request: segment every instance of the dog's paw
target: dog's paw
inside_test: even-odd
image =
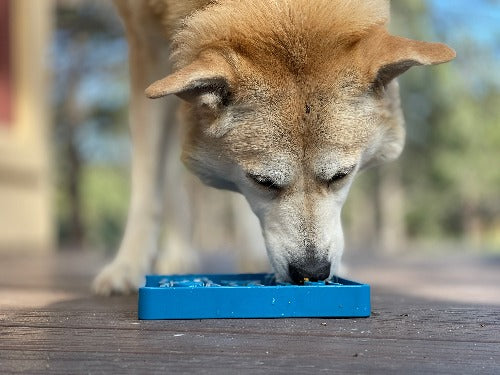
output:
[[[112,294],[128,294],[136,292],[140,286],[144,285],[145,280],[145,276],[143,272],[138,271],[136,267],[123,262],[114,261],[103,268],[102,270],[95,279],[92,286],[93,292],[98,295],[108,296]]]

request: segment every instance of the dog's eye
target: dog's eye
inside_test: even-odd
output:
[[[280,186],[273,180],[269,177],[258,175],[251,174],[247,174],[247,177],[253,181],[256,184],[262,187],[273,190],[279,190]]]
[[[329,179],[325,182],[327,182],[327,186],[329,187],[337,182],[339,182],[348,176],[353,171],[355,167],[354,166],[347,169],[339,171]]]

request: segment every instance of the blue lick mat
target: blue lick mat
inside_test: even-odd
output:
[[[268,318],[291,317],[368,317],[370,313],[370,286],[335,277],[331,282],[305,282],[303,286],[284,283],[276,283],[273,274],[261,273],[258,274],[227,274],[167,275],[147,275],[145,286],[139,289],[138,314],[139,319],[194,319],[217,318]]]

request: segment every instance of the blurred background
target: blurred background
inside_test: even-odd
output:
[[[123,230],[128,206],[131,151],[128,130],[128,80],[127,47],[122,26],[110,1],[78,0],[0,0],[0,252],[87,250],[109,255],[117,249]],[[400,35],[421,40],[446,42],[457,51],[457,59],[452,63],[430,68],[413,68],[400,79],[402,100],[407,123],[407,143],[403,155],[397,162],[362,173],[357,179],[343,211],[347,253],[365,252],[385,254],[430,251],[500,253],[500,2],[496,0],[399,0],[392,2],[391,30]],[[230,215],[220,223],[231,228]],[[266,258],[263,251],[257,257]]]

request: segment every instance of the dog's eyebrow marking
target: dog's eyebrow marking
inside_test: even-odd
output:
[[[278,187],[283,187],[289,185],[291,181],[291,175],[287,171],[275,170],[260,169],[258,170],[252,170],[247,172],[247,175],[257,177],[263,179],[267,179],[273,182],[274,185]]]
[[[293,170],[289,163],[284,160],[275,160],[272,162],[268,162],[259,166],[256,166],[246,171],[247,175],[257,176],[263,178],[267,179],[272,180],[275,185],[282,187],[289,185],[293,179]],[[279,157],[275,157],[278,159],[283,159]]]
[[[319,170],[317,174],[316,173],[317,178],[323,181],[328,181],[337,176],[345,176],[350,174],[355,169],[356,165],[351,165],[349,166],[337,168],[334,167],[330,168],[326,168]]]
[[[324,181],[328,181],[333,177],[337,175],[344,174],[349,174],[356,169],[356,162],[352,162],[346,161],[341,164],[332,160],[327,159],[323,159],[318,161],[313,167],[314,172],[317,178]]]

